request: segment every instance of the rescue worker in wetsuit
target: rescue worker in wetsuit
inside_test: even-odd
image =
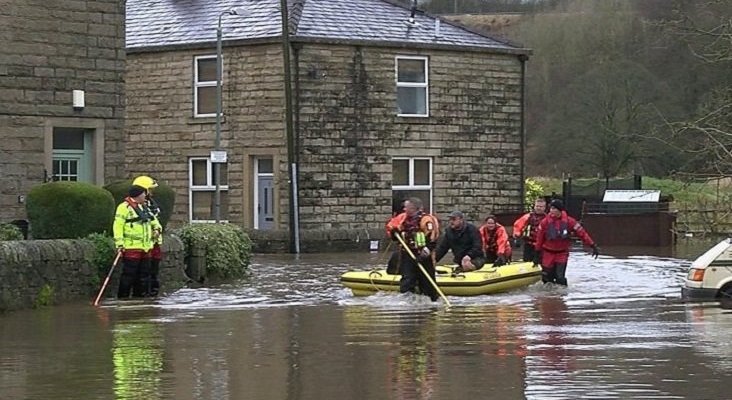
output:
[[[162,258],[162,250],[161,250],[163,235],[161,234],[156,237],[150,252],[150,280],[149,278],[150,289],[148,290],[149,296],[154,297],[158,295],[160,290],[159,273],[160,265]],[[146,200],[145,205],[153,216],[159,221],[161,209],[153,197],[152,189],[158,187],[157,181],[151,177],[142,175],[133,180],[133,185],[141,186],[146,189]]]
[[[534,206],[532,211],[523,215],[514,222],[512,235],[514,242],[514,247],[518,247],[519,238],[523,238],[524,245],[523,252],[523,261],[532,261],[535,256],[535,252],[536,234],[539,223],[543,220],[546,215],[546,200],[543,198],[537,198],[534,203]]]
[[[155,241],[162,231],[162,227],[157,219],[145,205],[146,201],[146,189],[140,186],[134,185],[128,190],[128,195],[123,202],[119,204],[116,210],[113,226],[113,234],[115,245],[122,254],[123,265],[117,295],[119,299],[128,299],[131,291],[134,298],[149,296],[150,286],[150,251],[153,247]]]
[[[566,213],[562,200],[555,199],[551,201],[548,214],[539,224],[535,248],[536,252],[534,260],[534,264],[540,264],[542,269],[542,282],[547,283],[555,283],[567,286],[566,271],[571,243],[571,235],[574,234],[581,239],[583,243],[592,248],[592,256],[597,258],[599,254],[599,248],[582,225]]]
[[[484,254],[481,247],[481,238],[477,228],[472,224],[465,221],[464,214],[460,211],[453,211],[449,216],[449,226],[440,240],[435,250],[435,260],[439,262],[450,249],[453,255],[453,262],[458,265],[454,272],[468,272],[482,268],[485,262]]]
[[[479,229],[481,239],[482,247],[485,257],[487,263],[493,263],[494,268],[507,264],[511,259],[512,250],[509,242],[508,235],[505,228],[501,224],[497,223],[495,216],[489,214],[485,219],[483,224]]]
[[[386,225],[386,232],[389,237],[401,244],[396,236],[400,235],[417,260],[413,259],[406,249],[401,248],[399,256],[399,272],[401,273],[400,288],[400,293],[413,292],[419,286],[420,293],[429,296],[433,302],[438,299],[438,294],[433,284],[435,280],[435,271],[432,251],[435,247],[439,234],[439,222],[435,217],[423,211],[422,201],[417,198],[410,198],[404,202],[404,212],[390,219]],[[420,269],[417,262],[423,266],[432,283]]]

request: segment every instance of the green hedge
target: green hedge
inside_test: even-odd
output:
[[[251,261],[252,243],[248,235],[235,225],[225,224],[196,223],[187,225],[179,229],[177,233],[186,246],[186,257],[190,256],[192,246],[206,248],[206,275],[224,278],[238,278],[244,276]]]
[[[158,187],[152,189],[153,196],[161,210],[160,221],[164,229],[165,228],[172,215],[175,202],[175,191],[168,185],[158,182]],[[129,179],[124,181],[117,181],[104,186],[104,188],[111,193],[116,204],[121,203],[127,195],[132,182]]]
[[[21,231],[17,226],[10,224],[0,224],[0,241],[19,240],[23,240],[23,235]]]
[[[114,200],[109,192],[100,187],[85,183],[77,182],[50,182],[33,187],[27,197],[26,209],[30,225],[30,231],[34,239],[47,239],[80,238],[93,233],[111,232],[115,208]]]

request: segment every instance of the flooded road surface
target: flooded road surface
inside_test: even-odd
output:
[[[449,310],[413,295],[381,294],[357,299],[339,284],[339,275],[350,269],[367,268],[385,258],[383,254],[337,254],[257,256],[249,277],[240,283],[213,288],[183,289],[151,305],[99,308],[79,304],[0,315],[0,399],[473,399],[729,399],[732,374],[732,311],[717,303],[685,303],[680,300],[680,285],[690,261],[704,249],[692,253],[632,256],[646,252],[620,250],[595,260],[580,251],[572,253],[568,272],[569,288],[537,285],[502,295],[449,298],[453,305]]]

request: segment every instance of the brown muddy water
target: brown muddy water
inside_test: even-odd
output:
[[[94,308],[84,303],[0,315],[0,399],[304,399],[727,399],[732,398],[732,310],[720,303],[687,303],[680,301],[680,285],[690,261],[709,246],[695,244],[668,249],[603,249],[604,255],[595,260],[579,249],[571,254],[568,275],[570,286],[565,289],[537,284],[521,290],[493,296],[452,297],[450,310],[413,295],[381,294],[357,299],[339,284],[339,275],[350,269],[369,268],[386,258],[381,254],[257,255],[247,280],[218,287],[181,290],[148,305]]]

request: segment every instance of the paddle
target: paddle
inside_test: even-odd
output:
[[[411,250],[407,245],[399,233],[394,236],[396,236],[400,242],[403,248],[407,251],[410,256],[417,264],[420,270],[442,298],[446,302],[447,307],[452,307],[449,301],[441,290],[437,285],[430,275],[428,274],[426,270],[418,260]]]

